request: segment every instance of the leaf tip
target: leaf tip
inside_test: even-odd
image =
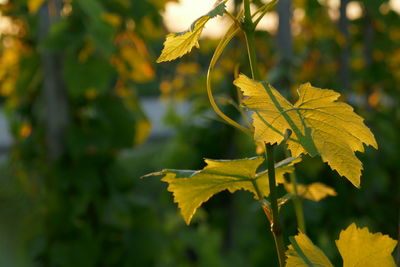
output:
[[[156,61],[156,63],[160,63],[164,62],[162,58],[161,59],[161,54],[160,56]]]
[[[193,214],[187,217],[185,216],[181,213],[181,215],[182,215],[187,226],[189,226],[191,222],[193,215]]]
[[[159,63],[166,62],[174,60],[175,59],[168,58],[168,56],[167,56],[165,51],[165,47],[164,47],[161,53],[161,54],[156,61],[156,63]]]

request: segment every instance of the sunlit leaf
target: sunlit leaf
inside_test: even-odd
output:
[[[364,125],[362,118],[353,112],[353,108],[345,103],[336,101],[341,95],[331,90],[315,88],[308,83],[301,85],[298,91],[299,99],[294,105],[289,102],[275,89],[269,85],[251,79],[241,74],[233,83],[243,91],[245,97],[242,103],[254,112],[253,117],[253,123],[255,130],[254,136],[256,141],[262,141],[273,144],[283,142],[287,129],[291,130],[292,134],[288,141],[288,147],[294,157],[304,153],[314,156],[321,155],[323,161],[328,163],[330,167],[359,187],[362,165],[355,155],[355,151],[364,151],[363,143],[378,148],[374,137],[369,128]]]
[[[164,48],[160,56],[157,60],[158,63],[173,60],[183,56],[191,51],[193,47],[199,48],[198,40],[207,22],[211,19],[219,15],[223,15],[225,11],[225,1],[217,1],[213,9],[205,15],[199,18],[191,25],[190,29],[184,32],[178,33],[173,33],[168,35],[164,43]]]
[[[340,239],[335,242],[343,259],[343,267],[357,267],[361,266],[370,267],[377,267],[381,266],[394,267],[396,266],[394,259],[391,254],[396,246],[397,242],[386,235],[379,233],[373,234],[366,228],[359,228],[353,223],[345,230],[341,231],[339,238]],[[303,233],[299,233],[298,235],[291,239],[292,246],[291,244],[286,252],[287,260],[287,267],[303,266],[307,267],[312,266],[330,267],[333,266],[323,252],[313,244],[311,240]]]
[[[339,239],[335,242],[343,259],[344,267],[367,266],[372,267],[376,266],[377,267],[381,266],[394,267],[396,266],[394,259],[391,254],[396,246],[397,242],[386,235],[379,233],[373,234],[366,228],[359,228],[353,223],[345,230],[340,233]]]
[[[310,185],[297,184],[297,189],[298,195],[302,197],[303,198],[319,202],[320,200],[329,196],[335,196],[337,195],[336,191],[332,188],[322,183],[317,182],[316,183],[308,184]],[[284,186],[287,192],[290,193],[294,194],[295,192],[293,184],[289,183],[285,183]]]
[[[305,234],[300,233],[292,239],[292,245],[288,245],[288,249],[286,252],[287,259],[286,263],[286,267],[301,267],[303,266],[308,267],[312,266],[319,267],[334,267],[324,253],[316,246],[312,242]]]
[[[150,174],[146,176],[164,175],[162,181],[169,183],[168,190],[173,193],[175,203],[176,201],[187,224],[189,224],[196,210],[205,202],[214,195],[227,189],[231,194],[238,190],[246,190],[252,192],[257,199],[259,193],[264,197],[269,196],[269,188],[268,173],[265,171],[257,174],[256,171],[263,161],[261,156],[256,158],[252,158],[236,160],[216,160],[204,159],[207,165],[204,169],[199,171],[179,170],[164,170],[161,172]],[[294,159],[276,165],[276,183],[284,183],[284,174],[293,171],[293,164],[299,161]],[[258,192],[254,185],[256,183],[260,191]]]

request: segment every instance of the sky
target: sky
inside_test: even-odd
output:
[[[195,19],[207,13],[213,6],[216,0],[182,0],[178,3],[174,2],[167,3],[166,10],[164,14],[164,21],[169,31],[174,32],[178,32],[185,31],[192,23]],[[204,31],[203,32],[203,36],[213,37],[217,37],[223,34],[224,29],[230,23],[228,19],[219,17],[208,22]],[[228,10],[232,8],[232,5],[228,5]]]
[[[163,14],[165,23],[169,31],[174,32],[180,32],[186,30],[192,23],[195,19],[205,14],[213,7],[215,0],[180,0],[179,4],[175,2],[170,2],[167,4],[165,13]],[[226,18],[217,17],[207,23],[202,35],[204,37],[216,38],[219,37],[225,33],[225,29],[232,23],[230,19],[225,17]],[[268,14],[260,23],[258,29],[274,31],[277,25],[277,19],[276,14],[273,12]],[[232,12],[233,9],[232,0],[227,3],[227,9]]]
[[[180,3],[172,2],[168,2],[164,16],[164,20],[167,27],[170,32],[180,32],[186,30],[192,23],[195,19],[207,13],[212,7],[216,0],[180,0]],[[208,22],[202,36],[203,37],[217,38],[223,35],[226,28],[232,22],[227,18],[225,19],[217,18]],[[275,12],[269,12],[260,23],[258,30],[265,30],[273,32],[277,29],[277,17]],[[327,6],[329,15],[333,20],[337,20],[339,16],[339,12],[340,0],[317,0],[323,5]],[[348,17],[353,20],[362,16],[362,8],[359,2],[354,1],[350,1],[348,5],[347,12]],[[382,4],[381,9],[381,13],[391,8],[400,14],[400,0],[390,0],[388,4]],[[301,16],[305,14],[301,10],[293,11],[294,16]],[[228,1],[228,10],[232,10],[232,5],[229,5]]]

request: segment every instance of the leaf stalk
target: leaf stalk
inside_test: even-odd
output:
[[[213,109],[225,122],[247,134],[251,135],[252,134],[251,130],[241,125],[222,112],[216,103],[212,90],[211,78],[211,74],[215,65],[225,48],[233,38],[240,30],[240,27],[234,22],[228,30],[224,37],[220,41],[213,55],[208,69],[207,76],[207,94],[211,105]],[[242,16],[242,12],[240,12],[237,17]]]

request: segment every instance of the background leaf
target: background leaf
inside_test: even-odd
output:
[[[317,182],[308,185],[298,184],[297,183],[297,187],[298,195],[302,197],[303,198],[318,202],[318,201],[329,196],[335,196],[337,195],[336,191],[332,188],[322,183]],[[289,193],[294,194],[295,190],[294,189],[294,185],[290,183],[286,183],[284,184],[285,190]]]

